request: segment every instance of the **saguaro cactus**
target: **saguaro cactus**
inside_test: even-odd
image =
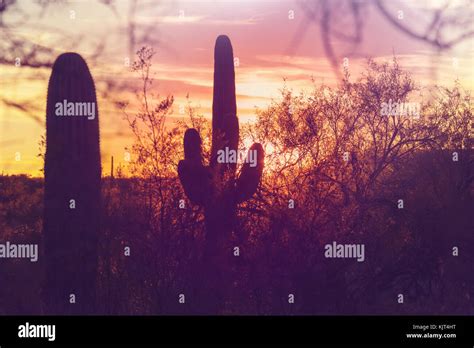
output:
[[[46,271],[43,293],[45,312],[55,314],[89,314],[95,312],[95,300],[97,265],[97,246],[99,229],[101,172],[98,112],[94,82],[84,59],[76,53],[66,53],[59,56],[53,66],[48,88],[46,118],[46,147],[44,171],[45,179],[44,210],[44,252]]]
[[[223,251],[225,242],[233,228],[235,220],[237,204],[249,199],[255,193],[262,174],[264,163],[264,154],[262,146],[257,143],[253,144],[249,150],[256,154],[257,164],[252,166],[249,161],[245,161],[239,176],[236,180],[236,162],[230,161],[218,161],[220,151],[225,151],[237,153],[239,140],[239,125],[236,110],[235,79],[233,52],[231,42],[227,36],[221,35],[216,39],[214,59],[214,81],[212,119],[212,141],[210,165],[204,166],[201,148],[201,139],[199,133],[194,129],[188,129],[184,136],[184,148],[185,158],[179,162],[178,169],[179,177],[185,192],[191,202],[204,206],[206,229],[206,246],[204,252],[204,265],[209,268],[207,274],[214,274],[216,278],[203,280],[208,283],[221,281],[220,277],[224,271],[214,268],[221,262],[217,259]],[[209,296],[219,297],[218,293]],[[217,303],[223,299],[216,298]]]

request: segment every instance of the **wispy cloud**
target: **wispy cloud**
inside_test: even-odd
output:
[[[159,16],[154,17],[144,16],[137,16],[136,21],[142,24],[152,23],[168,25],[167,24],[173,25],[192,24],[208,25],[223,26],[239,26],[254,25],[263,19],[258,16],[254,16],[250,18],[244,19],[223,19],[213,18],[209,16],[189,15],[184,14]]]

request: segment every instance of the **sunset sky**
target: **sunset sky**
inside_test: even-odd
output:
[[[138,34],[133,51],[145,44],[154,47],[156,54],[153,62],[154,92],[175,97],[174,116],[179,117],[179,106],[186,104],[186,94],[201,113],[210,117],[212,101],[213,55],[214,41],[219,34],[227,34],[230,38],[239,64],[236,68],[236,81],[238,114],[241,123],[254,120],[256,107],[265,108],[279,93],[286,78],[286,86],[296,91],[311,90],[313,77],[315,83],[337,84],[337,77],[324,51],[318,23],[308,24],[306,32],[300,29],[307,18],[300,1],[241,0],[237,1],[169,1],[141,1],[134,13],[135,28]],[[80,53],[87,61],[96,84],[98,95],[103,175],[109,175],[109,160],[112,155],[121,163],[125,147],[131,145],[132,139],[126,123],[112,101],[122,99],[131,100],[129,111],[133,112],[133,91],[138,85],[138,76],[125,65],[127,58],[133,60],[129,38],[131,1],[117,0],[113,8],[96,1],[67,1],[49,6],[43,11],[34,1],[21,1],[15,10],[4,13],[2,19],[9,29],[0,28],[0,32],[33,44],[54,48],[57,55],[69,50]],[[335,40],[333,45],[342,65],[342,57],[349,56],[349,70],[354,78],[359,75],[368,57],[389,61],[395,53],[403,68],[410,71],[421,86],[436,84],[451,86],[457,78],[466,89],[474,88],[474,43],[471,39],[439,54],[428,44],[410,38],[384,19],[369,0],[363,14],[363,40],[352,53],[351,46]],[[41,176],[42,160],[37,157],[40,138],[45,132],[44,122],[48,79],[51,72],[49,68],[36,69],[2,64],[0,68],[0,100],[32,104],[35,110],[31,116],[0,102],[0,170],[5,174],[26,173],[33,176]],[[442,1],[394,1],[388,7],[396,17],[399,10],[404,10],[403,23],[417,29],[424,28],[430,19],[421,8],[436,8]],[[104,82],[112,78],[127,87],[124,92],[106,96],[104,92],[111,91]],[[351,33],[351,23],[341,22],[343,8],[332,22],[343,32]],[[469,1],[454,1],[453,11],[458,11],[458,6],[468,6]],[[96,60],[91,58],[101,44],[104,48]],[[295,37],[301,37],[298,46],[291,47]],[[1,52],[2,55],[15,56],[13,52]],[[21,154],[20,161],[14,160],[17,153]],[[294,19],[290,18],[290,11],[294,11]]]

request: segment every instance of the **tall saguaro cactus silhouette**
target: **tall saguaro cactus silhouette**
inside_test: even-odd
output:
[[[43,293],[46,312],[56,314],[88,314],[95,313],[97,261],[97,246],[99,229],[101,172],[98,110],[94,83],[86,63],[82,57],[75,53],[66,53],[59,56],[53,66],[48,88],[46,124],[46,147],[44,173],[45,177],[44,220],[44,252],[46,271]]]
[[[253,144],[249,150],[256,154],[257,164],[253,166],[246,160],[237,179],[236,176],[236,161],[222,162],[218,161],[220,151],[224,151],[237,153],[239,140],[239,125],[236,110],[235,79],[233,52],[230,40],[227,36],[221,35],[216,40],[214,56],[214,82],[212,116],[212,137],[211,156],[208,167],[204,165],[201,149],[201,138],[196,129],[188,129],[184,136],[184,150],[185,158],[179,162],[178,169],[179,177],[185,192],[192,203],[202,205],[205,213],[206,235],[206,241],[204,253],[204,266],[209,277],[202,280],[208,284],[221,282],[224,271],[218,269],[221,262],[219,257],[224,251],[225,243],[233,229],[235,221],[237,204],[249,199],[255,193],[262,174],[264,163],[264,154],[262,146],[257,143]],[[222,300],[222,294],[211,289],[209,295],[217,305],[209,310],[214,311]]]

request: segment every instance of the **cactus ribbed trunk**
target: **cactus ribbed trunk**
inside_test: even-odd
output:
[[[221,34],[216,41],[214,55],[214,81],[212,119],[212,139],[210,167],[204,166],[201,149],[201,139],[198,132],[194,129],[187,129],[184,138],[185,159],[180,161],[178,168],[179,177],[185,192],[192,203],[202,205],[205,213],[206,236],[202,266],[202,279],[204,296],[201,300],[204,312],[210,314],[217,314],[219,310],[223,308],[225,301],[225,295],[223,291],[231,282],[225,278],[228,273],[229,259],[232,255],[229,242],[235,225],[237,210],[237,204],[249,199],[255,193],[263,171],[264,155],[262,146],[257,143],[252,145],[251,150],[257,152],[257,166],[251,167],[245,163],[236,181],[237,162],[227,161],[219,163],[218,158],[219,151],[238,153],[239,127],[236,111],[235,76],[232,44],[228,37]]]
[[[218,151],[226,149],[236,151],[238,147],[239,135],[239,128],[236,110],[235,77],[232,46],[228,36],[219,36],[216,41],[214,56],[214,74],[212,120],[212,142],[210,166],[213,171],[213,191],[209,201],[205,207],[206,241],[203,257],[204,278],[206,282],[204,293],[205,311],[211,314],[215,314],[226,300],[222,291],[227,285],[226,273],[223,268],[230,263],[226,262],[230,257],[230,252],[226,256],[226,247],[234,226],[236,211],[236,203],[231,187],[234,182],[236,167],[236,163],[217,163]]]
[[[45,179],[44,212],[44,254],[46,266],[45,282],[43,288],[43,295],[46,313],[55,314],[95,314],[96,302],[97,249],[100,219],[100,202],[101,172],[98,111],[94,83],[86,63],[79,54],[66,53],[59,56],[53,66],[48,88],[46,124],[46,147],[44,171]],[[89,108],[94,110],[95,117],[79,114],[76,109],[72,115],[58,116],[56,104],[64,101],[74,103],[89,103]]]
[[[230,175],[229,180],[235,177],[236,163],[227,163],[221,164],[217,163],[217,154],[219,150],[225,150],[226,146],[229,150],[237,150],[239,139],[239,127],[236,110],[235,75],[232,46],[228,37],[221,35],[216,40],[214,56],[214,77],[213,94],[212,117],[212,140],[211,159],[210,163],[212,168],[218,168],[215,174],[220,177],[215,179],[222,180],[222,176],[226,174]]]
[[[231,196],[227,195],[229,197],[223,197],[208,204],[205,208],[205,221],[206,233],[205,246],[203,251],[202,274],[202,291],[203,295],[201,299],[202,309],[205,314],[217,314],[224,307],[225,299],[225,290],[233,282],[229,279],[230,271],[229,269],[232,256],[230,245],[230,238],[235,226],[236,214],[236,206],[235,202]]]

